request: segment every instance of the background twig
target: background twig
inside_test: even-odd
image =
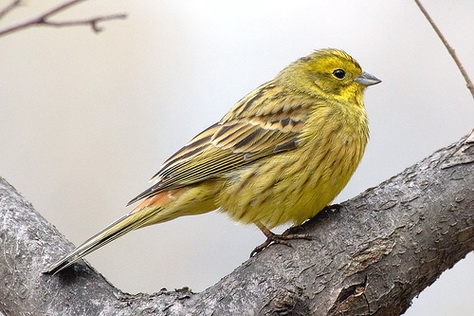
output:
[[[122,13],[95,17],[69,21],[53,21],[47,20],[52,16],[73,6],[85,0],[70,0],[59,5],[35,17],[17,24],[0,29],[0,37],[10,33],[36,25],[44,25],[58,27],[80,25],[90,25],[94,32],[99,32],[103,29],[97,26],[98,23],[104,21],[120,19],[124,19],[128,16]],[[4,16],[9,13],[22,2],[19,0],[15,0],[0,11],[0,19]]]
[[[21,0],[15,0],[13,1],[2,9],[0,11],[0,19],[1,19],[10,12],[14,9],[21,4]]]
[[[442,33],[419,0],[414,0],[417,5],[428,21],[444,45],[455,62],[466,82],[466,85],[472,96],[474,99],[474,86],[469,76],[455,52],[454,48],[450,46],[450,45]]]

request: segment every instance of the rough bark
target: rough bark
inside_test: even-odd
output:
[[[247,261],[215,285],[200,293],[193,293],[185,289],[169,292],[163,290],[157,293],[132,295],[121,292],[82,261],[64,272],[54,276],[41,274],[43,268],[73,247],[57,230],[36,212],[31,205],[4,180],[0,178],[0,239],[3,251],[0,252],[0,274],[3,286],[0,286],[0,306],[7,315],[297,315],[399,315],[408,308],[413,297],[435,281],[439,275],[474,249],[474,133],[454,144],[442,149],[396,176],[344,203],[341,208],[324,212],[297,229],[314,235],[313,241],[300,240],[292,241],[293,247],[273,246]]]

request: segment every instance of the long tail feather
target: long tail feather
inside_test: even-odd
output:
[[[70,253],[51,265],[43,271],[43,273],[50,274],[54,274],[68,267],[88,254],[131,231],[147,225],[151,218],[155,216],[161,210],[158,208],[149,208],[128,214],[117,220],[100,232],[90,238],[85,242]]]

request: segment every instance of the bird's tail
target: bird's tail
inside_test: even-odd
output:
[[[85,242],[70,253],[45,269],[42,273],[50,274],[54,274],[68,267],[88,254],[96,250],[131,231],[149,225],[167,221],[182,215],[187,215],[180,212],[173,207],[174,202],[178,199],[185,190],[181,189],[168,191],[159,193],[145,200],[140,204],[130,213],[120,218],[98,233],[90,238]]]

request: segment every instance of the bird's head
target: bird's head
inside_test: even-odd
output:
[[[277,77],[285,82],[294,89],[310,94],[332,98],[348,100],[361,97],[364,89],[368,86],[382,82],[371,74],[364,72],[356,60],[343,51],[335,49],[322,49],[316,51],[311,54],[296,61],[283,70]]]

